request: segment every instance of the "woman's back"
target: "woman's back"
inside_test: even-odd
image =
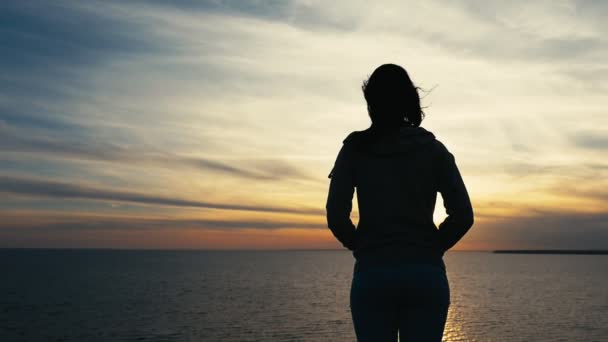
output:
[[[352,188],[356,188],[359,207],[359,223],[353,237],[354,241],[351,247],[358,260],[381,255],[388,260],[405,260],[409,258],[438,260],[472,225],[473,215],[468,196],[452,155],[432,133],[420,127],[402,126],[390,132],[380,132],[372,128],[350,134],[345,140],[331,174],[332,180],[327,204],[328,224],[340,240],[341,227],[351,225],[346,210],[352,198]],[[438,191],[443,194],[449,218],[438,230],[433,221],[433,215]]]

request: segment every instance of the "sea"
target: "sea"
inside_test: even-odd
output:
[[[0,254],[0,342],[21,341],[355,341],[349,306],[349,296],[354,260],[349,251],[176,251],[1,249]],[[443,341],[608,341],[608,255],[546,255],[496,254],[489,252],[448,252],[445,257],[452,299]]]

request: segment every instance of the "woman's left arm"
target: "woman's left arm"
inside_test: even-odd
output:
[[[352,200],[355,188],[353,170],[352,164],[353,158],[350,144],[345,143],[339,152],[333,168],[329,176],[331,178],[326,207],[327,224],[333,234],[348,250],[354,250],[354,241],[356,229],[350,218],[350,214],[352,209]]]

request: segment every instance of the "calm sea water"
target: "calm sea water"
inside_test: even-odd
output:
[[[351,254],[344,251],[180,251],[45,250],[0,250],[1,279],[0,284],[0,341],[355,341],[348,302],[353,263]],[[608,256],[558,255],[511,255],[469,252],[450,252],[445,257],[451,289],[452,301],[444,341],[608,341]]]

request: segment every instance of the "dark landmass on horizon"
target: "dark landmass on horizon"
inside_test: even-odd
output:
[[[506,254],[563,254],[584,255],[608,255],[608,250],[572,250],[550,249],[545,250],[541,249],[539,250],[494,250],[493,253]]]

